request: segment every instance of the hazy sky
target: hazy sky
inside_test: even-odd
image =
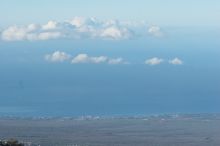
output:
[[[219,104],[220,100],[220,65],[220,40],[220,1],[216,0],[187,0],[183,1],[165,0],[126,0],[91,0],[59,0],[21,0],[17,1],[7,0],[1,0],[0,5],[0,101],[0,115],[20,115],[24,116],[43,115],[58,115],[63,116],[90,115],[124,115],[166,113],[185,113],[220,112]]]
[[[220,4],[219,0],[186,0],[182,1],[170,0],[128,0],[130,1],[124,0],[79,0],[36,0],[38,1],[30,0],[21,0],[17,1],[11,0],[2,0],[0,5],[1,13],[0,12],[1,25],[8,24],[13,24],[34,23],[45,22],[49,20],[60,20],[58,21],[69,19],[75,16],[84,16],[91,17],[91,16],[100,18],[115,19],[146,20],[150,22],[162,25],[183,26],[187,25],[192,25],[219,26],[220,24],[219,16],[220,12],[219,6]]]

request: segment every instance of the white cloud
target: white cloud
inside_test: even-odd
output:
[[[77,17],[73,18],[70,22],[70,24],[71,24],[76,27],[80,27],[84,25],[86,22],[85,18],[81,17]]]
[[[76,17],[72,20],[68,22],[74,27],[75,35],[78,38],[88,37],[92,38],[111,39],[115,40],[124,39],[130,38],[132,35],[132,31],[129,30],[128,27],[125,26],[121,24],[116,20],[103,20],[105,21],[96,20],[98,19],[91,17],[92,18]]]
[[[173,58],[175,59],[169,60],[170,65],[171,64],[176,65],[182,65],[183,63],[183,61],[178,58]]]
[[[74,17],[71,21],[69,21],[70,24],[78,28],[85,26],[97,26],[98,22],[98,20],[97,19],[92,17],[88,18],[84,17],[79,17],[78,16]]]
[[[56,29],[57,28],[57,24],[59,24],[55,21],[49,21],[48,23],[42,26],[42,29],[45,30],[49,30]]]
[[[45,59],[48,61],[53,62],[62,62],[70,59],[71,55],[67,54],[68,53],[57,51],[53,52],[55,53],[45,55]]]
[[[164,60],[160,58],[155,57],[150,59],[149,59],[145,61],[145,64],[152,65],[157,65],[161,64]]]
[[[80,54],[78,55],[72,59],[72,63],[74,64],[79,63],[94,63],[99,64],[97,63],[102,63],[106,62],[107,58],[106,56],[91,57],[86,54]]]
[[[7,41],[14,40],[23,40],[27,38],[27,35],[26,35],[29,31],[27,26],[27,29],[25,28],[20,27],[20,28],[16,26],[12,26],[3,31],[1,35],[2,39]]]
[[[120,64],[126,64],[128,63],[124,61],[123,58],[113,58],[108,60],[108,64],[113,64],[111,65]]]
[[[158,26],[152,26],[148,29],[148,33],[153,36],[156,37],[162,37],[163,36],[163,32],[162,32],[160,27]]]
[[[4,30],[1,35],[1,38],[6,41],[17,41],[26,40],[30,41],[39,40],[44,40],[60,38],[62,36],[61,32],[57,31],[42,31],[40,26],[33,24],[31,24],[25,27],[25,26],[20,27],[16,26],[12,26]]]
[[[102,63],[107,61],[105,60],[109,59],[105,56],[100,56],[98,57],[91,57],[90,59],[92,63]]]
[[[87,54],[79,54],[73,57],[69,54],[61,51],[56,51],[50,54],[45,55],[45,60],[46,60],[50,62],[60,62],[69,61],[73,64],[102,64],[100,63],[113,65],[124,64],[130,64],[130,63],[125,61],[124,59],[120,57],[116,58],[112,58],[107,56],[100,55],[102,56],[90,56]],[[164,62],[164,59],[155,57],[145,60],[145,64],[153,66],[156,65],[158,65]],[[182,65],[183,63],[183,61],[176,57],[177,58],[171,59],[173,60],[166,61],[167,63],[175,65]]]
[[[110,39],[115,40],[128,39],[133,38],[139,36],[146,36],[146,32],[142,31],[142,30],[147,28],[147,24],[142,22],[123,21],[113,20],[99,20],[93,17],[89,18],[83,17],[74,17],[72,20],[63,22],[50,21],[45,24],[41,25],[33,24],[22,26],[10,26],[1,32],[1,36],[2,40],[9,41],[20,41],[24,40],[33,41],[44,40],[64,38],[77,39],[87,38],[98,39]],[[149,34],[157,37],[162,35],[161,28],[157,26],[153,26],[149,28]]]
[[[78,63],[85,63],[89,62],[89,56],[86,54],[81,54],[77,55],[77,56],[73,58],[72,63],[75,63],[73,64]]]
[[[126,64],[128,63],[124,61],[123,58],[112,58],[105,56],[90,56],[87,54],[79,54],[73,58],[71,62],[73,64],[86,63],[90,63],[97,64],[104,63],[113,65],[122,64]]]
[[[63,35],[59,32],[41,32],[43,33],[39,33],[37,37],[38,40],[42,40],[55,39],[60,37]]]
[[[129,30],[125,28],[120,28],[122,29],[115,27],[107,27],[109,28],[104,29],[102,33],[101,32],[101,37],[103,37],[113,39],[117,39],[115,40],[122,39],[126,39],[131,37],[132,35],[130,31]]]

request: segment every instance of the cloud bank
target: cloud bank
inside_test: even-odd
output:
[[[96,64],[105,63],[114,65],[119,64],[128,64],[128,63],[124,61],[124,59],[120,57],[121,58],[112,58],[105,56],[90,56],[87,54],[79,54],[73,58],[71,62],[72,64],[85,63],[91,63]]]
[[[87,54],[83,53],[79,54],[75,56],[69,54],[65,52],[60,51],[56,51],[50,54],[46,54],[44,57],[46,61],[55,63],[60,62],[68,61],[69,62],[72,64],[107,64],[111,65],[126,64],[131,64],[131,63],[126,61],[121,57],[114,58],[102,55],[100,56],[91,56]],[[163,64],[161,63],[166,62],[173,65],[182,65],[183,63],[183,61],[178,58],[177,57],[168,61],[165,60],[161,58],[156,57],[152,57],[154,58],[146,59],[144,63],[147,65],[153,66]]]
[[[102,63],[114,65],[121,64],[128,64],[128,62],[124,61],[124,59],[120,57],[118,58],[113,58],[106,56],[90,56],[87,54],[79,54],[73,57],[71,57],[73,56],[64,52],[58,51],[56,51],[50,54],[45,55],[45,60],[51,62],[55,62],[53,63],[60,62],[69,61],[73,64],[100,64]]]
[[[155,57],[145,60],[145,64],[153,66],[156,65],[163,64],[161,63],[166,62],[173,65],[182,65],[183,63],[183,61],[181,59],[177,58],[177,57],[168,61],[165,60],[161,58]]]
[[[63,38],[67,39],[81,39],[85,38],[98,39],[106,39],[115,40],[130,39],[134,38],[138,36],[144,36],[151,35],[157,37],[163,34],[159,26],[154,26],[148,27],[146,23],[140,22],[119,21],[117,20],[99,20],[95,18],[75,17],[71,20],[62,22],[50,21],[45,24],[41,25],[37,24],[31,24],[23,26],[16,26],[18,25],[10,26],[1,32],[1,39],[5,41],[20,41],[24,40],[29,41],[35,41],[55,39],[59,39]],[[139,29],[143,29],[143,31],[136,31]]]

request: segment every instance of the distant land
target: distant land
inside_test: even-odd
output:
[[[4,140],[12,138],[18,139],[19,141],[23,142],[27,145],[36,146],[34,145],[47,146],[220,146],[220,114],[174,114],[172,115],[163,115],[141,116],[129,116],[107,117],[90,116],[74,117],[32,117],[28,118],[26,117],[0,117],[0,139]]]

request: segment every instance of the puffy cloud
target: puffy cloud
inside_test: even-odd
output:
[[[160,64],[164,62],[164,60],[160,58],[155,57],[150,59],[149,59],[145,61],[145,64],[152,65],[156,65]],[[167,63],[175,65],[182,65],[183,63],[183,61],[178,58],[174,58],[174,59],[168,61]]]
[[[89,18],[81,17],[74,17],[72,20],[63,22],[50,21],[42,25],[32,24],[24,26],[10,26],[1,32],[1,36],[2,40],[9,41],[18,41],[25,40],[32,41],[43,40],[63,38],[77,39],[81,38],[104,39],[110,39],[115,40],[128,39],[133,38],[139,36],[144,36],[147,34],[143,31],[139,31],[147,28],[147,24],[143,23],[133,22],[128,21],[106,20],[99,20],[93,17]],[[157,37],[163,34],[158,26],[153,26],[149,28],[149,34]]]
[[[102,33],[101,32],[101,36],[107,38],[119,40],[117,39],[126,39],[131,37],[132,35],[131,31],[130,31],[126,28],[120,28],[122,29],[115,27],[111,27],[104,29]]]
[[[106,56],[91,57],[86,54],[80,54],[78,55],[72,59],[72,63],[74,64],[79,63],[98,63],[96,64],[106,62],[107,58]]]
[[[171,64],[176,65],[182,65],[183,63],[183,61],[178,58],[173,58],[175,59],[169,60],[170,65]]]
[[[128,29],[129,28],[122,24],[121,24],[116,20],[110,20],[100,21],[95,18],[92,18],[76,17],[72,20],[68,22],[74,27],[75,35],[78,38],[86,37],[93,38],[110,39],[117,40],[122,39],[126,39],[132,37],[132,31]]]
[[[32,29],[35,29],[33,25],[32,24],[30,28],[31,28],[29,31],[29,27],[25,28],[22,27],[12,26],[3,31],[1,35],[3,40],[8,40],[6,41],[15,40],[23,40],[29,37],[31,37],[31,33],[30,35],[27,35],[28,33],[32,31]]]
[[[128,63],[124,61],[123,58],[112,58],[105,56],[90,56],[87,54],[79,54],[73,58],[71,62],[72,64],[87,63],[92,63],[97,64],[104,63],[113,65],[122,64],[126,64]]]
[[[88,18],[84,17],[77,17],[79,16],[75,17],[70,21],[69,22],[70,24],[78,28],[80,27],[87,26],[97,26],[98,22],[99,23],[97,19],[92,17]]]
[[[161,64],[164,60],[160,58],[155,57],[150,59],[149,59],[145,61],[145,64],[152,65],[157,65]]]
[[[39,33],[39,35],[37,37],[38,40],[42,40],[55,39],[60,37],[61,36],[63,35],[59,32],[41,32],[43,33]]]
[[[71,56],[71,55],[68,54],[64,52],[56,51],[54,53],[45,55],[45,59],[48,61],[53,62],[62,62],[66,60],[69,60]]]
[[[75,64],[101,64],[101,63],[113,65],[122,64],[130,64],[130,63],[125,61],[124,59],[120,57],[116,58],[112,58],[107,56],[100,55],[102,56],[91,56],[87,54],[79,54],[73,57],[69,54],[61,51],[56,51],[50,54],[45,55],[45,60],[49,61],[50,62],[59,62],[70,61],[70,63]],[[156,65],[158,65],[164,62],[164,59],[155,57],[153,58],[152,58],[145,60],[145,64],[153,66]],[[183,61],[178,58],[174,58],[174,59],[167,61],[166,62],[170,64],[177,65],[182,65],[183,63]]]
[[[64,52],[58,51],[56,51],[50,54],[45,55],[45,60],[51,62],[62,62],[70,60],[72,64],[80,64],[87,63],[98,64],[102,63],[115,65],[118,64],[129,64],[123,60],[124,59],[120,57],[118,58],[112,58],[105,56],[90,56],[87,54],[79,54],[74,57],[71,57],[73,56]]]
[[[59,24],[55,21],[49,21],[48,23],[42,26],[42,29],[45,30],[49,30],[56,29],[57,28],[57,24]]]
[[[14,41],[27,40],[31,41],[38,40],[44,40],[60,38],[62,36],[61,32],[57,31],[42,31],[40,26],[33,24],[29,24],[31,25],[20,27],[16,26],[12,26],[4,30],[1,35],[1,38],[6,41]]]
[[[148,29],[148,33],[153,36],[156,37],[162,37],[163,36],[163,32],[162,32],[160,27],[158,26],[152,26]]]
[[[75,63],[73,64],[78,63],[85,63],[89,62],[89,56],[86,54],[81,54],[77,55],[77,56],[73,58],[72,63]]]

